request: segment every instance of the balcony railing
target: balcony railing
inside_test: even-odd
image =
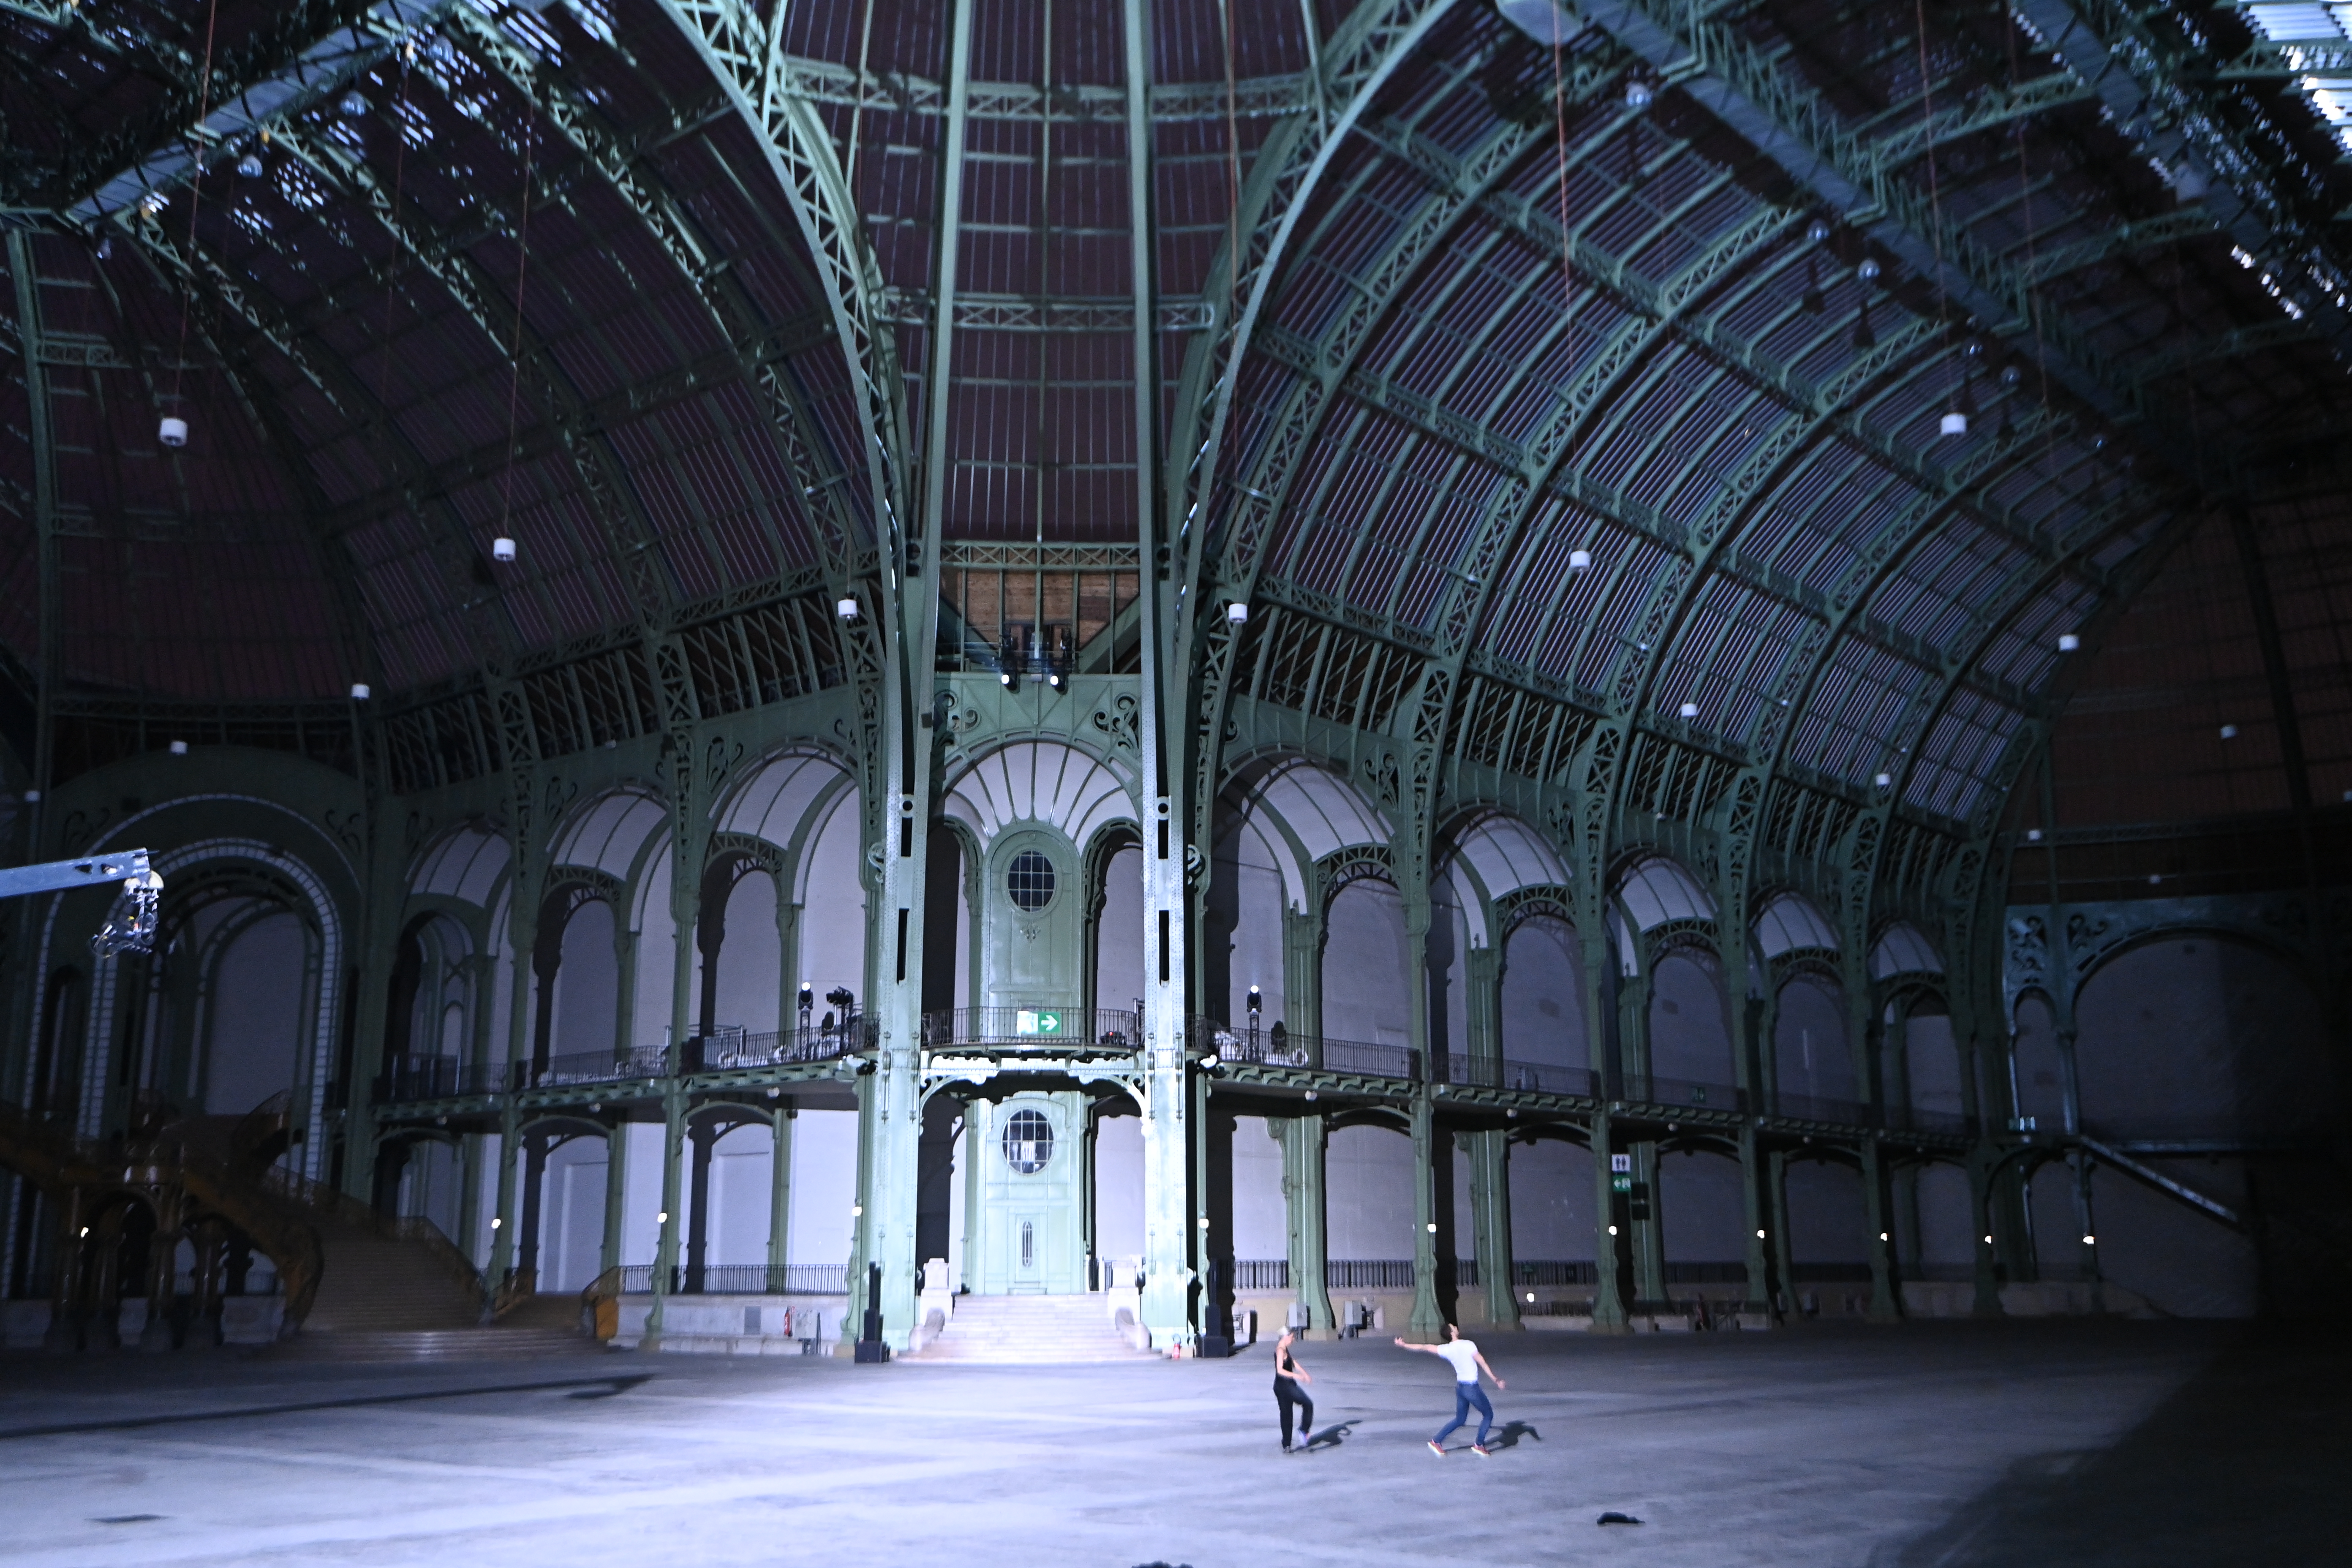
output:
[[[470,1063],[453,1056],[395,1054],[385,1058],[378,1085],[379,1103],[412,1102],[501,1092],[508,1087],[508,1068],[505,1063]]]
[[[1726,1084],[1700,1082],[1653,1076],[1627,1074],[1614,1098],[1627,1101],[1711,1110],[1742,1112],[1747,1107],[1746,1096],[1738,1087]]]
[[[1325,1071],[1419,1081],[1419,1054],[1406,1047],[1234,1027],[1213,1019],[1193,1018],[1190,1025],[1192,1049],[1204,1053],[1213,1052],[1220,1061],[1297,1068],[1319,1067]]]
[[[1528,1092],[1590,1097],[1595,1095],[1595,1075],[1588,1068],[1504,1059],[1483,1059],[1457,1054],[1447,1057],[1447,1082],[1469,1086],[1496,1088]]]
[[[1311,1042],[1306,1037],[1244,1026],[1238,1028],[1212,1018],[1195,1017],[1189,1021],[1189,1048],[1199,1054],[1213,1054],[1219,1061],[1301,1068],[1312,1065]]]
[[[691,1037],[686,1044],[684,1071],[694,1072],[827,1061],[854,1054],[871,1043],[875,1032],[869,1018],[853,1015],[843,1025],[808,1026],[791,1030],[750,1032],[739,1026],[720,1026],[708,1035]]]
[[[1128,1011],[1039,1008],[980,1007],[937,1011],[925,1016],[924,1042],[928,1048],[972,1047],[992,1050],[1064,1050],[1105,1049],[1125,1052],[1136,1049],[1141,1038],[1137,1014]]]
[[[1975,1130],[1974,1120],[1957,1110],[1932,1110],[1893,1104],[1886,1109],[1885,1124],[1890,1131],[1922,1132],[1970,1137]]]
[[[1243,1291],[1286,1290],[1290,1289],[1289,1265],[1286,1258],[1267,1259],[1236,1259],[1234,1265],[1234,1289]]]
[[[1530,1288],[1556,1288],[1595,1285],[1598,1279],[1597,1264],[1594,1260],[1516,1260],[1513,1268],[1514,1279],[1518,1285]]]
[[[1330,1259],[1326,1263],[1326,1286],[1330,1290],[1412,1290],[1415,1287],[1413,1260]]]
[[[664,1046],[637,1047],[625,1052],[604,1051],[550,1056],[543,1063],[526,1068],[528,1087],[542,1089],[574,1085],[647,1079],[666,1076],[668,1053]]]
[[[1843,1099],[1780,1092],[1772,1096],[1772,1113],[1786,1119],[1828,1122],[1847,1125],[1877,1125],[1881,1119],[1876,1109],[1866,1103]]]
[[[672,1270],[669,1294],[845,1294],[847,1265],[844,1264],[739,1265],[705,1265],[698,1271],[680,1264]],[[654,1288],[655,1268],[650,1265],[627,1265],[617,1270],[620,1294],[649,1294]]]

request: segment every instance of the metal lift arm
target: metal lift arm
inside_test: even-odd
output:
[[[106,925],[92,941],[93,950],[103,958],[121,952],[150,952],[154,935],[162,877],[152,869],[149,850],[139,848],[85,858],[0,869],[0,898],[35,894],[119,881],[128,905],[110,916]]]

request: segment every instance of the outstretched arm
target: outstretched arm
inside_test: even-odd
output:
[[[1429,1345],[1410,1343],[1399,1336],[1393,1342],[1398,1347],[1415,1352],[1433,1354],[1437,1353],[1436,1348]]]
[[[1493,1382],[1498,1390],[1504,1389],[1506,1385],[1504,1380],[1495,1373],[1484,1357],[1482,1352],[1474,1352],[1474,1356],[1479,1367]]]

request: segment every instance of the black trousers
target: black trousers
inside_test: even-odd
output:
[[[1311,1434],[1314,1417],[1314,1405],[1300,1384],[1291,1378],[1276,1376],[1274,1381],[1274,1390],[1279,1411],[1283,1447],[1286,1449],[1292,1446],[1293,1405],[1298,1409],[1298,1428],[1302,1437]]]

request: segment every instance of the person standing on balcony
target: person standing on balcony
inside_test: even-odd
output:
[[[1306,1394],[1304,1385],[1313,1380],[1296,1361],[1294,1350],[1297,1331],[1286,1326],[1275,1347],[1274,1391],[1279,1412],[1282,1450],[1292,1451],[1293,1406],[1298,1407],[1298,1436],[1302,1447],[1310,1444],[1314,1408],[1312,1399]]]
[[[1434,1455],[1444,1457],[1444,1439],[1466,1424],[1469,1410],[1475,1407],[1482,1419],[1471,1451],[1482,1458],[1491,1457],[1486,1445],[1495,1418],[1492,1405],[1477,1380],[1481,1372],[1493,1380],[1497,1392],[1507,1385],[1484,1360],[1475,1342],[1462,1337],[1457,1325],[1447,1323],[1447,1342],[1433,1345],[1411,1344],[1400,1337],[1393,1342],[1398,1347],[1435,1355],[1451,1363],[1455,1374],[1456,1405],[1453,1419],[1440,1429],[1426,1444]]]

